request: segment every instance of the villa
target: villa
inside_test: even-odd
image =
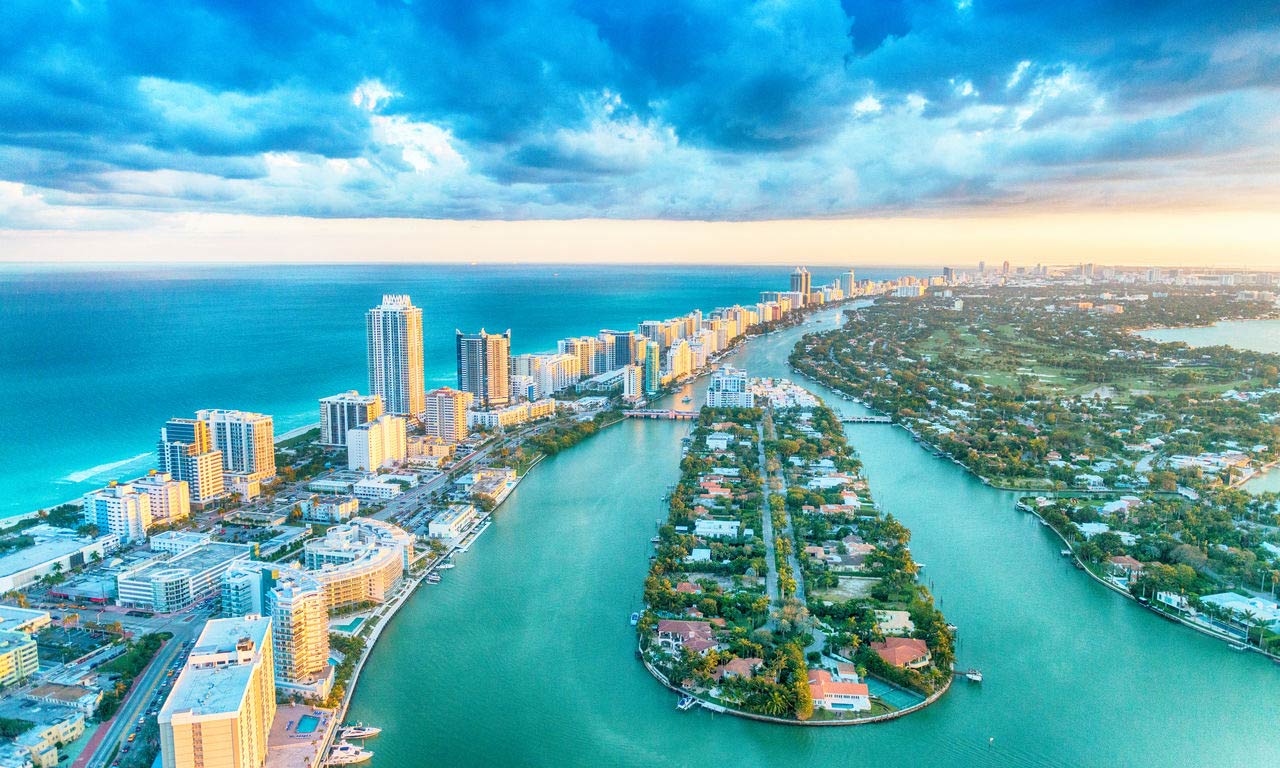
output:
[[[840,682],[833,680],[829,672],[821,669],[809,670],[808,679],[809,689],[815,708],[837,711],[866,711],[871,709],[869,688],[865,683],[847,682]]]
[[[902,668],[917,669],[927,666],[931,660],[931,654],[924,640],[916,638],[894,637],[888,637],[882,642],[872,642],[870,648],[887,663],[893,666]]]
[[[697,653],[702,653],[718,645],[712,625],[705,621],[694,621],[663,619],[658,622],[656,638],[662,648],[673,653],[686,646]]]
[[[756,657],[736,658],[724,664],[718,665],[711,676],[717,681],[721,681],[726,678],[738,678],[749,679],[754,677],[756,670],[763,665],[764,659]]]

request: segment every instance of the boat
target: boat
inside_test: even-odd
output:
[[[441,582],[441,578],[437,573],[428,574],[425,580],[430,584],[437,584]]]
[[[1233,651],[1242,652],[1248,650],[1249,646],[1239,643],[1232,643],[1230,646]]]
[[[685,695],[679,699],[676,706],[679,711],[687,711],[697,704],[697,700],[691,696]]]
[[[630,616],[629,622],[631,626],[637,626],[640,616],[639,612],[633,612]]]
[[[436,566],[437,570],[446,570],[454,568],[456,564],[446,561]]]
[[[340,731],[340,736],[343,740],[371,738],[378,735],[382,729],[375,726],[366,726],[361,723],[357,723],[354,725],[344,726]]]
[[[1063,557],[1068,557],[1072,554],[1070,549],[1063,549],[1060,553]]]
[[[983,680],[983,676],[980,670],[975,669],[971,669],[965,672],[965,676],[970,682],[981,683]]]
[[[343,741],[337,743],[331,748],[325,761],[325,765],[348,765],[366,762],[372,758],[374,753],[347,742]]]
[[[683,398],[682,398],[681,402],[685,404],[688,404],[692,402],[692,398],[691,396],[687,396]]]

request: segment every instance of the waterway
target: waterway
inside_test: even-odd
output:
[[[1280,764],[1280,668],[1257,655],[1233,653],[1225,644],[1170,624],[1088,579],[1059,556],[1060,543],[1032,517],[1013,510],[1013,495],[986,488],[953,463],[931,456],[893,425],[848,425],[881,505],[913,529],[913,554],[949,619],[959,625],[958,660],[985,672],[982,686],[961,681],[935,706],[891,723],[836,729],[809,729],[761,724],[698,710],[679,714],[674,699],[633,659],[633,633],[626,617],[638,607],[655,520],[664,515],[662,496],[677,477],[678,443],[689,424],[629,420],[539,465],[499,511],[496,523],[437,585],[419,590],[384,633],[360,680],[350,717],[386,728],[371,744],[375,766],[654,766],[756,765],[995,766],[1227,766]],[[732,360],[755,375],[787,375],[786,358],[800,333],[813,326],[754,340]],[[815,386],[840,411],[860,409]]]

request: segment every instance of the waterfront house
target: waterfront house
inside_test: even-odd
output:
[[[675,592],[683,594],[692,594],[696,595],[702,593],[702,588],[697,584],[688,581],[678,582],[675,588]]]
[[[870,647],[882,659],[892,666],[916,669],[927,666],[931,660],[931,655],[925,641],[917,638],[895,637],[888,637],[882,642],[873,642]]]
[[[1107,563],[1113,573],[1122,578],[1129,583],[1135,582],[1143,575],[1145,567],[1143,563],[1127,555],[1119,555],[1108,558]]]
[[[704,518],[696,521],[694,529],[695,535],[706,538],[736,538],[739,534],[740,522],[736,520],[708,519]]]
[[[712,673],[713,678],[718,681],[728,678],[738,678],[751,679],[763,664],[765,660],[755,657],[736,658],[724,664],[718,665]]]
[[[717,646],[713,627],[709,622],[666,619],[658,621],[655,637],[660,647],[672,653],[678,652],[682,647],[687,647],[699,654]]]
[[[883,635],[895,635],[904,636],[914,632],[915,626],[908,611],[900,610],[876,610],[875,614],[877,625]]]
[[[734,441],[734,437],[730,434],[722,432],[714,432],[706,438],[706,444],[709,450],[720,451],[726,450]]]
[[[857,668],[855,664],[844,662],[837,663],[834,678],[837,682],[861,682],[860,677],[857,672]]]
[[[864,683],[834,681],[828,671],[820,669],[809,670],[808,679],[809,689],[815,708],[837,711],[867,711],[871,709],[869,687]]]

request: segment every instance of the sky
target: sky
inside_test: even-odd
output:
[[[946,2],[677,0],[484,2],[331,0],[311,3],[7,0],[0,30],[0,260],[589,260],[743,260],[920,263],[1011,261],[1280,265],[1280,4],[1273,2],[950,0]]]

